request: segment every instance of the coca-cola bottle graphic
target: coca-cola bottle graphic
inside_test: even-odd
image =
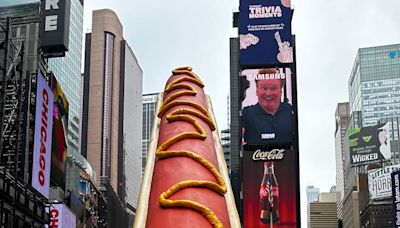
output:
[[[279,214],[278,210],[279,200],[279,188],[277,180],[274,171],[274,162],[264,162],[264,173],[262,181],[260,187],[260,193],[261,211],[260,218],[262,223],[267,224],[274,224],[279,222]]]

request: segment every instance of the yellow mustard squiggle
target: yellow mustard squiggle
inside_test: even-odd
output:
[[[210,181],[198,180],[188,180],[179,182],[173,185],[166,191],[160,195],[160,205],[163,207],[181,207],[190,208],[199,212],[215,227],[222,228],[223,226],[221,222],[211,209],[199,203],[189,200],[173,200],[167,199],[182,189],[194,187],[205,187],[222,195],[227,192],[227,187],[218,170],[208,161],[199,155],[191,151],[185,150],[166,150],[172,145],[182,140],[189,139],[197,139],[204,140],[207,136],[206,132],[197,120],[191,116],[196,116],[208,124],[213,132],[216,128],[207,110],[201,105],[195,102],[182,100],[173,100],[179,97],[186,95],[194,96],[198,93],[194,87],[183,82],[188,81],[196,84],[203,88],[204,86],[196,74],[193,73],[191,67],[181,67],[172,71],[173,75],[182,74],[188,75],[175,80],[166,87],[165,92],[169,93],[175,90],[182,89],[187,89],[175,93],[166,99],[164,101],[158,114],[160,118],[170,109],[178,105],[186,105],[195,108],[195,110],[187,108],[178,109],[173,111],[166,116],[167,122],[182,121],[190,123],[196,128],[197,132],[185,132],[172,137],[166,141],[157,148],[156,155],[159,159],[180,156],[188,157],[194,160],[210,171],[217,180],[218,184]]]

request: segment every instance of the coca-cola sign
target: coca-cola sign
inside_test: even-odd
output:
[[[282,160],[284,156],[285,149],[273,149],[269,151],[263,151],[260,149],[259,149],[255,151],[254,150],[252,158],[254,161],[261,160],[265,161],[274,160]]]

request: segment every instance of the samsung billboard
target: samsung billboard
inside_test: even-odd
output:
[[[43,56],[47,58],[54,57],[60,57],[65,56],[65,52],[68,51],[69,39],[70,10],[70,0],[42,0],[41,3],[40,33],[40,47],[43,52]]]
[[[349,138],[350,160],[351,164],[355,164],[374,161],[391,159],[390,134],[389,127],[389,123],[383,123],[377,125],[368,127],[351,129],[349,133]]]
[[[51,162],[52,134],[53,116],[52,117],[53,107],[53,95],[52,91],[44,79],[42,74],[39,69],[37,77],[36,109],[35,114],[34,146],[33,154],[32,175],[32,186],[40,192],[40,193],[47,198],[49,197],[50,176]]]
[[[240,65],[244,66],[255,66],[278,65],[288,63],[293,63],[293,44],[291,30],[292,11],[291,7],[290,0],[240,0],[240,11],[239,15],[240,19],[239,31],[240,47]]]
[[[292,89],[292,70],[288,67],[283,68],[270,68],[248,69],[241,71],[242,91],[242,125],[243,143],[247,145],[292,145],[294,137],[294,115]]]

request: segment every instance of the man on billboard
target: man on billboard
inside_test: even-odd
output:
[[[293,112],[292,107],[282,95],[285,87],[286,76],[285,73],[279,73],[277,69],[273,68],[269,68],[265,69],[259,69],[257,74],[252,77],[255,81],[255,94],[257,98],[257,103],[246,107],[243,103],[242,118],[242,131],[244,143],[251,145],[282,144],[291,144],[293,140]]]

